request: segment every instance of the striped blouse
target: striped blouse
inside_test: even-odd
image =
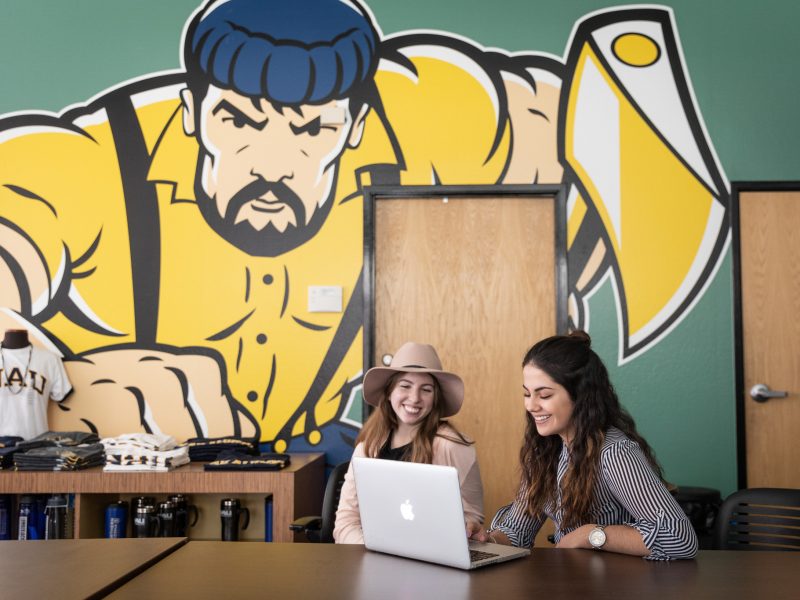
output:
[[[653,470],[637,443],[629,439],[617,428],[609,428],[601,451],[599,479],[594,488],[595,498],[592,508],[592,519],[586,523],[609,525],[625,524],[637,529],[650,553],[646,558],[653,560],[664,560],[693,557],[697,554],[698,540],[689,519]],[[561,530],[563,514],[560,507],[554,511],[552,506],[546,507],[544,516],[531,517],[526,510],[523,490],[521,489],[515,501],[499,510],[492,521],[490,531],[498,530],[505,533],[514,546],[532,547],[536,535],[547,517],[555,522],[555,543],[575,528]],[[569,463],[569,448],[564,444],[559,458],[557,476],[559,488]]]

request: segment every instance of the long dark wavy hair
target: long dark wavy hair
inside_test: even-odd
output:
[[[433,457],[433,442],[435,437],[442,437],[466,445],[473,444],[450,423],[442,417],[443,410],[442,389],[436,377],[432,375],[434,392],[432,409],[418,428],[412,441],[407,461],[431,464]],[[392,392],[398,383],[403,372],[398,372],[388,379],[377,408],[372,412],[355,442],[364,442],[365,455],[369,457],[377,457],[383,445],[387,442],[398,425],[397,417],[389,399]]]
[[[590,337],[586,332],[578,330],[568,335],[555,336],[539,341],[525,355],[522,366],[533,366],[543,371],[554,381],[564,387],[573,403],[571,423],[574,428],[574,436],[569,447],[570,457],[568,467],[561,484],[562,530],[570,529],[592,520],[591,510],[600,468],[600,453],[607,430],[611,427],[619,429],[630,439],[637,442],[657,475],[662,479],[662,471],[649,445],[637,431],[633,419],[621,405],[602,360],[592,349]],[[520,456],[523,476],[523,488],[527,494],[527,510],[533,516],[542,514],[549,504],[556,509],[557,469],[563,441],[559,435],[542,436],[538,433],[532,414],[526,413],[527,424]]]

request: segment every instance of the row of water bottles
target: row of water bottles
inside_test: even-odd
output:
[[[68,495],[55,494],[50,496],[38,495],[24,495],[20,497],[15,512],[12,496],[0,496],[0,540],[6,540],[15,539],[20,540],[63,539],[72,536]]]

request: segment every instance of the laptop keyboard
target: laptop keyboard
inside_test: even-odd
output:
[[[475,562],[482,560],[499,556],[499,554],[484,552],[472,549],[470,549],[470,561],[474,563]]]

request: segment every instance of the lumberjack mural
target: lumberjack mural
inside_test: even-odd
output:
[[[105,91],[59,114],[15,113],[0,120],[0,327],[26,327],[39,343],[63,354],[75,393],[50,415],[52,429],[95,429],[105,436],[143,430],[178,436],[256,435],[275,450],[348,445],[357,432],[362,367],[362,191],[365,185],[563,183],[568,186],[569,315],[573,326],[590,327],[587,297],[610,277],[615,292],[620,326],[619,362],[629,361],[656,344],[691,310],[718,264],[728,236],[728,187],[695,105],[669,8],[608,8],[577,22],[563,60],[542,54],[488,50],[455,34],[410,31],[384,37],[366,5],[340,0],[229,0],[205,3],[186,21],[181,72],[155,73]],[[342,312],[312,312],[308,305],[308,287],[333,282],[343,286]]]

